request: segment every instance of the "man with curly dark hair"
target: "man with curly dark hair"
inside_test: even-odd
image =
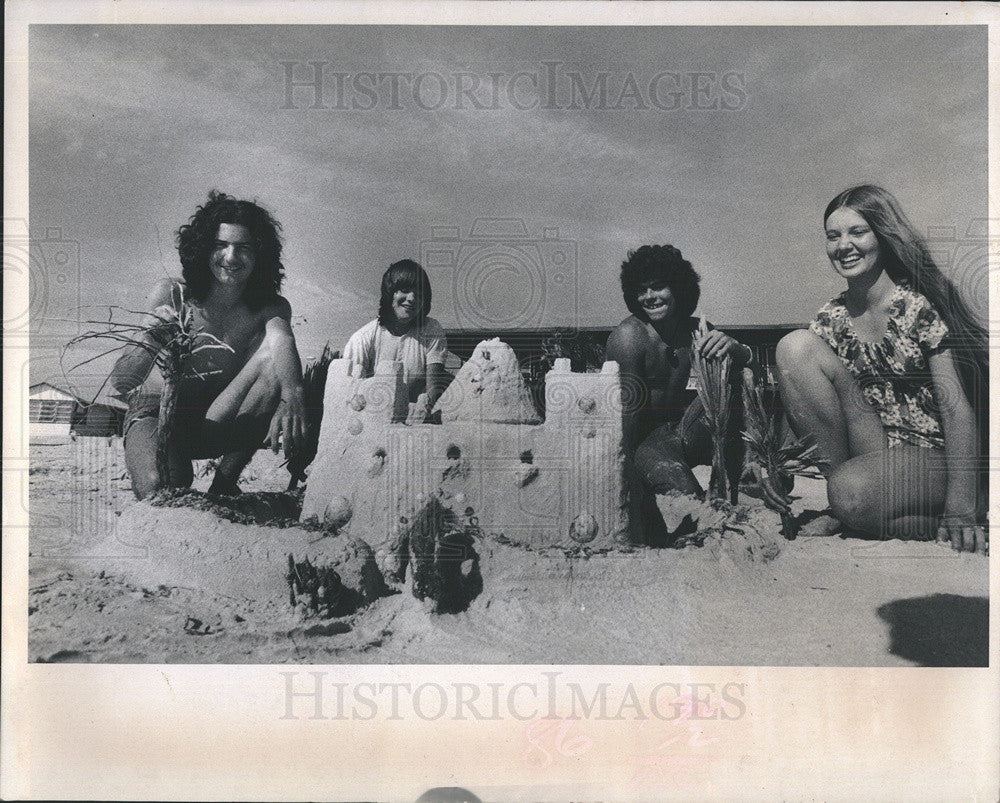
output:
[[[652,543],[665,536],[653,494],[674,491],[701,496],[702,490],[690,466],[711,464],[711,438],[703,417],[703,409],[698,398],[685,407],[685,393],[692,366],[692,340],[699,323],[693,316],[700,297],[699,276],[678,249],[670,245],[646,245],[629,252],[621,267],[621,284],[625,302],[631,314],[613,330],[607,342],[606,357],[619,363],[623,395],[623,429],[629,490],[630,538],[635,543]],[[750,364],[753,351],[720,330],[712,329],[696,346],[707,359],[721,358],[728,353],[737,369]]]
[[[192,356],[188,376],[182,381],[170,454],[170,486],[185,487],[192,483],[192,459],[222,456],[209,492],[228,495],[239,494],[238,481],[243,469],[266,438],[276,453],[280,443],[287,457],[302,447],[306,435],[301,364],[290,325],[291,306],[279,293],[283,276],[279,223],[260,205],[212,190],[207,201],[176,233],[183,279],[163,279],[156,284],[147,300],[151,323],[168,318],[183,306],[193,314],[193,330],[202,330],[206,345],[222,343],[227,347],[203,348]],[[164,382],[153,356],[162,346],[154,329],[146,331],[146,345],[130,347],[117,361],[111,376],[113,386],[128,398],[130,406],[125,425],[125,456],[135,495],[141,499],[157,489],[159,482],[155,459],[158,411]]]

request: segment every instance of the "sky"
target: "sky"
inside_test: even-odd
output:
[[[396,259],[415,258],[429,270],[434,296],[432,315],[448,327],[613,326],[627,316],[617,273],[628,251],[644,244],[674,244],[702,275],[702,312],[716,324],[802,323],[842,288],[825,256],[821,211],[839,191],[859,183],[880,183],[895,194],[920,231],[933,234],[939,252],[956,253],[973,222],[987,217],[987,44],[985,27],[718,27],[148,26],[33,26],[30,33],[29,159],[33,334],[31,380],[61,383],[60,344],[117,305],[136,310],[157,278],[180,274],[173,234],[214,188],[264,204],[283,225],[285,284],[301,354],[314,357],[328,339],[336,349],[376,313],[380,275]],[[108,364],[100,361],[69,375],[84,394],[95,389]],[[985,280],[958,273],[955,281],[972,295],[984,294]],[[322,62],[322,98],[307,84],[315,74],[314,62]],[[96,352],[93,344],[70,352],[67,366]],[[971,299],[985,317],[985,300]]]

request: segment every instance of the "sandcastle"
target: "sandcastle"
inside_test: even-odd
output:
[[[404,587],[438,613],[463,611],[498,573],[527,556],[593,556],[630,550],[624,475],[621,384],[617,362],[605,362],[599,373],[573,373],[568,359],[557,359],[545,378],[545,416],[542,422],[510,347],[496,339],[481,342],[434,408],[442,423],[427,423],[426,403],[409,404],[399,363],[390,363],[371,378],[352,377],[348,360],[334,360],[329,367],[317,456],[311,467],[297,523],[279,503],[278,522],[267,512],[243,511],[241,521],[222,521],[198,493],[181,490],[156,503],[137,503],[125,509],[104,563],[106,569],[144,587],[181,586],[204,588],[272,610],[290,606],[306,617],[340,617]],[[724,504],[720,507],[688,497],[657,497],[659,509],[674,530],[685,516],[695,523],[695,534],[682,543],[710,546],[713,554],[768,561],[778,553],[776,513]],[[268,503],[298,502],[280,493]]]
[[[573,373],[568,359],[558,359],[545,378],[545,419],[542,423],[521,375],[512,349],[497,339],[481,342],[434,408],[441,415],[441,424],[417,423],[407,406],[400,363],[385,364],[376,376],[363,379],[351,377],[347,360],[335,360],[329,368],[317,457],[310,470],[301,520],[337,523],[345,531],[368,540],[377,551],[392,547],[393,534],[413,519],[432,494],[459,515],[470,509],[480,531],[501,533],[514,542],[536,547],[588,545],[592,550],[614,549],[628,537],[624,499],[621,405],[618,364],[606,361],[600,373]]]

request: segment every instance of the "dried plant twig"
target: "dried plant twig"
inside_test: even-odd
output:
[[[818,455],[818,446],[811,437],[797,439],[784,433],[780,424],[781,410],[777,405],[766,406],[762,385],[755,379],[744,375],[743,390],[746,429],[742,434],[753,459],[766,471],[768,479],[778,483],[775,487],[778,491],[787,479],[794,475],[817,479],[823,477],[818,468],[825,466],[825,461]],[[797,535],[798,525],[792,514],[782,512],[782,531],[786,538],[793,539]]]
[[[109,307],[107,320],[90,320],[85,323],[101,328],[88,331],[71,339],[64,348],[62,356],[75,345],[95,339],[108,339],[122,344],[75,364],[70,371],[117,351],[137,348],[147,352],[163,377],[163,391],[161,396],[157,430],[156,463],[159,487],[169,487],[169,443],[172,438],[176,414],[176,407],[182,380],[190,378],[203,379],[220,371],[199,371],[193,367],[192,357],[201,351],[217,349],[233,353],[233,348],[202,328],[195,328],[194,307],[186,298],[183,286],[176,284],[171,289],[171,304],[160,305],[153,313],[144,313],[113,306]],[[152,316],[153,320],[134,324],[114,319],[116,311],[145,317]],[[110,379],[106,379],[97,394],[103,391]]]
[[[709,486],[709,497],[726,500],[729,496],[728,479],[725,462],[725,443],[730,413],[730,389],[729,378],[731,359],[727,353],[721,358],[707,359],[701,355],[698,348],[702,339],[708,334],[707,324],[703,316],[697,331],[692,339],[692,367],[697,376],[697,392],[704,408],[704,414],[711,435],[713,447],[712,470]]]

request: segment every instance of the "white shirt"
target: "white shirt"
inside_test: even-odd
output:
[[[424,388],[427,364],[444,364],[447,347],[444,330],[436,319],[428,317],[420,327],[412,327],[401,335],[395,335],[379,324],[377,319],[368,323],[353,334],[344,348],[343,357],[351,361],[351,376],[363,378],[373,376],[380,363],[397,361],[403,364],[403,379],[412,402]]]

